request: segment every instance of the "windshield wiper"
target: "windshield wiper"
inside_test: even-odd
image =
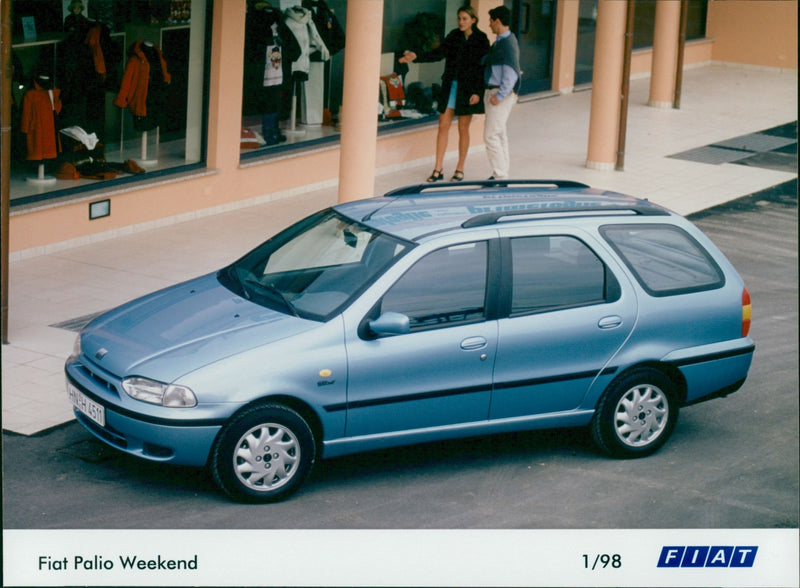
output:
[[[247,287],[250,287],[260,295],[265,295],[272,299],[278,301],[292,316],[299,317],[299,315],[295,308],[288,299],[285,294],[270,284],[261,283],[254,275],[250,274],[244,278],[242,282],[245,296],[249,301],[251,298]]]

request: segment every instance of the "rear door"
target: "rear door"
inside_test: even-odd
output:
[[[509,295],[506,300],[508,317],[498,322],[499,340],[490,418],[499,419],[572,410],[579,406],[593,380],[602,372],[613,372],[611,360],[633,329],[636,317],[636,297],[631,287],[619,270],[613,273],[589,244],[586,237],[565,228],[565,230],[530,236],[508,228],[501,233],[505,267],[510,268]]]

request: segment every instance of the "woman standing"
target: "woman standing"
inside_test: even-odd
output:
[[[454,116],[458,117],[458,133],[459,137],[458,162],[451,181],[461,181],[464,177],[464,165],[470,143],[469,128],[473,114],[484,114],[483,94],[484,86],[482,59],[489,51],[489,42],[487,36],[477,28],[478,17],[473,8],[469,6],[463,6],[457,10],[458,28],[451,31],[440,46],[432,51],[418,54],[412,51],[406,51],[398,61],[402,63],[414,62],[418,57],[420,61],[437,61],[445,58],[445,66],[442,81],[441,94],[438,101],[439,119],[435,167],[427,182],[435,182],[443,179],[443,161],[447,146],[450,127]]]

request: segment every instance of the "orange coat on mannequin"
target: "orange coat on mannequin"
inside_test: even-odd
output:
[[[114,101],[114,105],[121,108],[128,108],[134,116],[147,117],[146,105],[149,82],[150,64],[142,50],[143,41],[137,41],[134,45],[123,76],[119,93]],[[160,50],[156,46],[165,83],[169,83],[171,78],[165,61]]]
[[[23,98],[20,127],[21,132],[26,134],[27,148],[27,160],[36,161],[56,158],[60,150],[60,146],[55,127],[55,118],[54,113],[60,113],[62,106],[60,98],[60,89],[52,88],[52,101],[50,91],[45,89],[34,81],[34,87],[26,92]]]

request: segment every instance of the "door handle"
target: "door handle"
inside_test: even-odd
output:
[[[460,345],[461,349],[467,351],[476,350],[481,349],[487,346],[487,340],[483,337],[477,336],[475,337],[470,337],[463,340]]]
[[[602,318],[598,322],[598,327],[601,329],[611,329],[619,327],[623,322],[620,316],[613,315]]]

